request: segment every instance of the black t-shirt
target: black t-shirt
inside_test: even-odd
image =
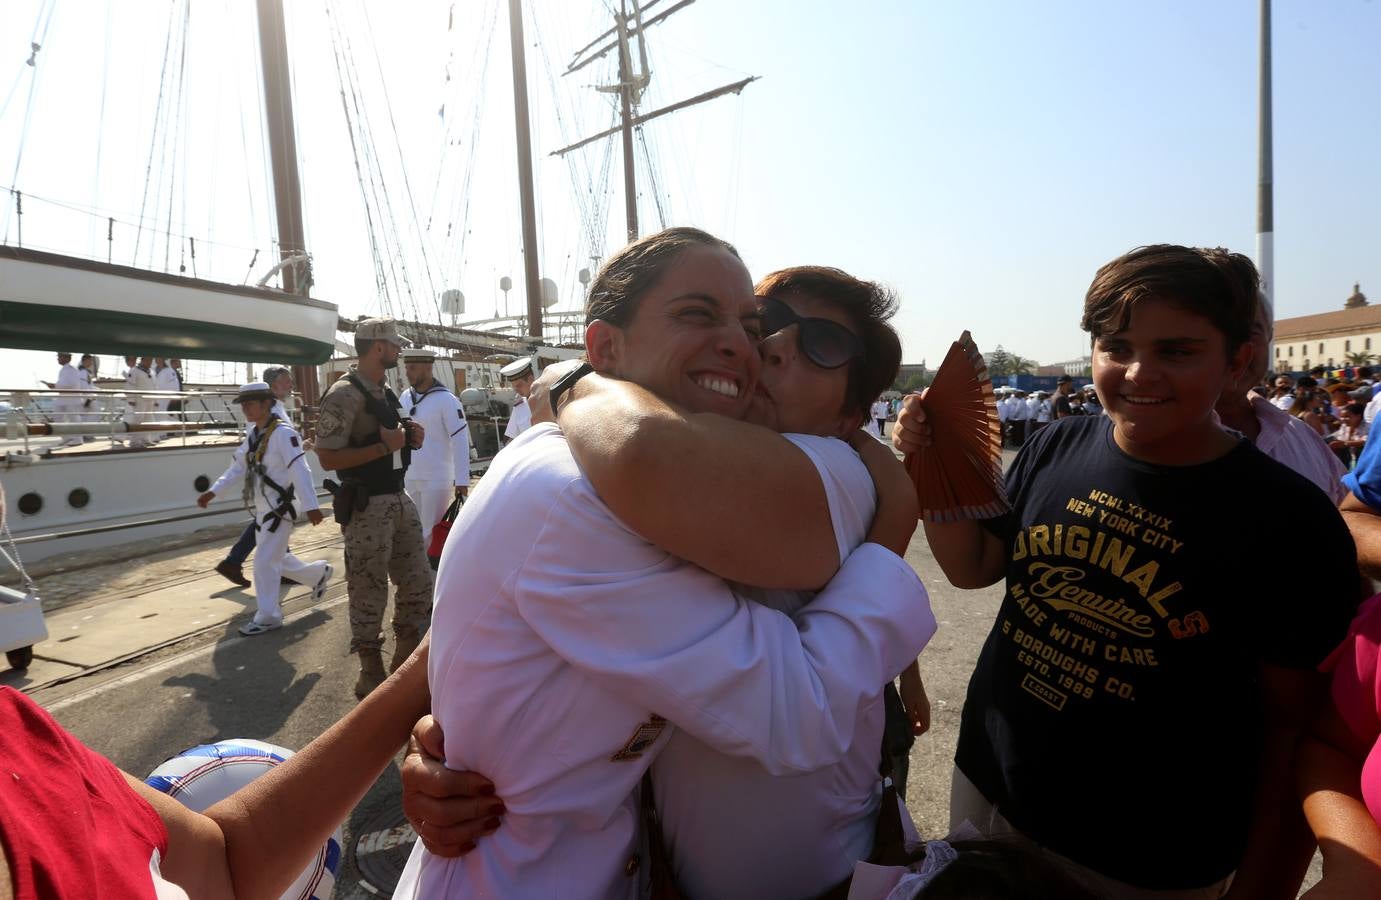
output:
[[[1116,447],[1108,417],[1065,418],[1032,436],[1006,479],[1013,512],[987,524],[1007,545],[1006,595],[969,685],[956,758],[957,766],[1014,826],[1041,844],[1109,877],[1148,889],[1190,889],[1220,881],[1239,865],[1251,819],[1263,728],[1258,665],[1312,670],[1345,635],[1360,596],[1354,543],[1338,512],[1319,488],[1246,442],[1213,462],[1187,467],[1156,466],[1133,459]],[[1308,566],[1259,548],[1262,529],[1285,514],[1311,536]]]

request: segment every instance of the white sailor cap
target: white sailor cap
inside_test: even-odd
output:
[[[418,347],[404,349],[402,356],[405,363],[431,363],[435,361],[436,353],[430,349]]]
[[[528,356],[520,358],[500,369],[500,373],[502,377],[509,380],[513,380],[524,376],[531,373],[533,368],[533,357]]]
[[[267,382],[249,382],[241,385],[239,392],[232,402],[236,404],[242,403],[248,400],[258,400],[273,399],[273,394]]]

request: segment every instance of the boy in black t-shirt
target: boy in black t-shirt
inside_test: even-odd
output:
[[[1248,364],[1259,277],[1247,257],[1229,252],[1162,245],[1137,249],[1100,269],[1086,297],[1082,325],[1093,338],[1093,379],[1108,416],[1063,418],[1028,441],[1007,476],[1012,512],[989,522],[925,523],[927,538],[948,579],[960,588],[979,588],[1006,578],[1006,595],[969,685],[957,752],[950,824],[968,819],[986,834],[1016,832],[1043,848],[1098,894],[1115,897],[1218,897],[1232,881],[1232,896],[1294,898],[1313,848],[1291,782],[1290,762],[1299,731],[1319,707],[1324,684],[1314,668],[1345,634],[1359,595],[1354,545],[1339,515],[1322,491],[1216,423],[1213,404]],[[1283,507],[1307,526],[1323,559],[1308,567],[1283,566],[1257,552],[1255,527]],[[896,429],[902,449],[946,439],[924,426],[923,400],[909,397]]]

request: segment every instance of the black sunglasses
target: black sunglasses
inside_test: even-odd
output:
[[[839,323],[823,318],[800,316],[786,304],[772,297],[758,297],[759,309],[762,318],[763,336],[767,337],[795,324],[800,326],[797,335],[799,349],[813,363],[825,369],[835,369],[864,356],[863,342],[852,332]]]

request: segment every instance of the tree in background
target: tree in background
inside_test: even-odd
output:
[[[1352,366],[1361,366],[1370,365],[1375,358],[1374,354],[1364,352],[1350,352],[1345,355],[1346,364]]]
[[[1012,369],[1013,356],[1009,353],[1000,344],[985,357],[990,376],[995,377],[1007,376],[1013,374]]]

